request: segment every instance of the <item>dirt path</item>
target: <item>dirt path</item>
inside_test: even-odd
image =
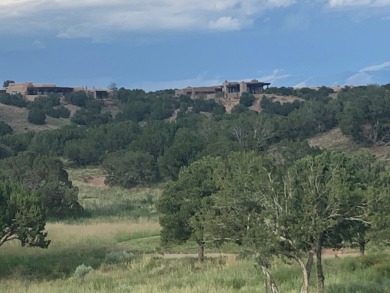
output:
[[[335,257],[336,258],[355,257],[359,257],[360,253],[356,251],[352,251],[348,250],[345,251],[341,250],[336,251],[331,249],[323,249],[322,254],[323,258],[331,258]],[[160,254],[150,255],[152,256],[161,257],[165,259],[175,259],[192,258],[196,258],[199,256],[195,253],[192,254],[188,253],[167,253],[162,255]],[[235,260],[238,255],[239,254],[219,253],[206,253],[204,258],[217,258],[221,257],[224,258],[228,258],[232,260]]]
[[[84,182],[90,185],[92,185],[100,188],[104,188],[106,186],[105,183],[105,176],[95,177],[90,176],[83,179]]]
[[[183,254],[177,253],[179,254],[175,254],[171,253],[173,254],[165,254],[161,256],[165,259],[173,259],[192,258],[196,258],[199,256],[196,254]],[[238,256],[235,254],[217,253],[207,253],[203,256],[205,256],[205,258],[215,258],[224,257],[234,259]]]

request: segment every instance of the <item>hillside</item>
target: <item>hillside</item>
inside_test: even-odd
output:
[[[14,106],[4,104],[0,103],[0,121],[4,121],[6,123],[11,126],[15,133],[24,133],[30,131],[36,131],[51,130],[59,128],[66,125],[70,125],[70,118],[53,118],[47,115],[46,116],[46,123],[43,125],[38,125],[29,123],[27,119],[29,111],[28,109],[24,107],[22,108]],[[110,112],[114,114],[118,112],[117,107],[108,102],[103,105],[102,112]],[[67,103],[61,100],[61,105],[70,110],[71,116],[73,116],[80,107]]]
[[[285,96],[286,95],[270,94],[265,93],[263,94],[258,94],[254,95],[256,99],[255,100],[252,106],[248,108],[253,111],[260,112],[261,110],[260,102],[261,100],[264,96],[270,99],[274,102],[278,102],[282,104],[285,103],[291,103],[297,100],[302,102],[302,99],[298,97],[293,95],[289,95]],[[232,110],[235,105],[239,104],[239,99],[230,99],[228,100],[224,99],[219,102],[226,107],[226,112],[230,114]]]
[[[26,108],[20,108],[13,106],[5,105],[0,103],[0,120],[5,122],[10,125],[13,129],[15,133],[21,133],[26,132],[31,130],[36,131],[48,130],[55,129],[70,123],[70,120],[62,118],[57,119],[47,116],[45,125],[38,125],[32,124],[27,121],[28,111],[30,111]]]
[[[368,149],[371,153],[375,155],[378,160],[386,161],[387,164],[390,163],[390,146],[362,146],[355,143],[351,138],[346,136],[342,133],[340,128],[335,128],[323,133],[319,134],[313,137],[308,139],[309,145],[321,148],[321,149],[336,150],[348,152],[355,151],[360,148],[364,148]]]

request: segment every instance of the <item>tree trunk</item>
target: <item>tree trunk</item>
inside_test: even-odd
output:
[[[205,245],[204,241],[200,240],[198,242],[198,262],[203,262],[204,260],[204,243]]]
[[[306,268],[306,266],[301,258],[297,256],[295,256],[295,259],[298,263],[301,268],[303,277],[303,284],[301,288],[301,293],[308,293],[309,291],[309,285],[308,272]]]
[[[323,272],[322,261],[322,241],[323,235],[321,234],[318,239],[317,242],[316,253],[317,263],[316,261],[317,267],[317,292],[321,293],[322,292],[324,291],[324,285],[325,277]]]
[[[270,273],[268,269],[264,264],[260,264],[261,269],[265,279],[265,285],[266,293],[279,293],[278,287],[272,278]]]
[[[310,281],[311,272],[314,260],[314,255],[316,251],[316,249],[314,248],[309,251],[308,259],[306,263],[306,267],[308,282]]]
[[[358,239],[359,247],[359,251],[361,256],[364,256],[365,252],[365,246],[367,242],[365,239],[364,234],[365,233],[360,233],[359,236],[359,241]]]

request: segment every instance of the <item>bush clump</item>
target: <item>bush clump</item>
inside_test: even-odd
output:
[[[77,266],[76,270],[75,268],[74,277],[77,278],[83,278],[88,274],[93,271],[93,268],[91,266],[87,266],[84,264]]]
[[[130,263],[134,258],[134,254],[130,252],[122,251],[113,251],[107,254],[106,255],[104,261],[107,264]]]

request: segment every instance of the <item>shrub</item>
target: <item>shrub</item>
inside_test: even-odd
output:
[[[88,274],[93,271],[93,268],[91,266],[87,266],[84,264],[77,266],[74,273],[74,277],[79,278],[83,278]]]
[[[41,125],[45,124],[46,116],[44,112],[44,111],[37,109],[34,108],[29,111],[28,118],[28,122],[34,124]]]
[[[158,181],[158,175],[156,163],[154,157],[148,153],[139,151],[135,152],[125,150],[116,152],[107,155],[102,165],[107,172],[106,183],[112,185],[117,185],[128,188],[143,184],[149,184]]]
[[[253,106],[252,105],[256,98],[252,94],[244,93],[243,93],[240,99],[239,103],[244,106],[247,107]]]
[[[240,113],[247,112],[248,110],[248,108],[241,104],[238,104],[236,105],[232,108],[231,113],[235,113],[239,114]]]
[[[70,117],[71,111],[67,108],[63,106],[61,106],[57,108],[57,110],[59,114],[60,117],[63,118],[68,118]]]
[[[11,105],[22,108],[22,107],[26,107],[27,103],[26,102],[20,94],[15,94],[11,95],[6,93],[4,94],[0,94],[0,103],[6,104],[7,105]]]
[[[87,102],[88,98],[87,94],[83,91],[78,91],[80,92],[76,92],[69,94],[68,93],[65,97],[65,100],[69,103],[73,104],[73,105],[81,107],[85,107]]]
[[[13,130],[11,126],[6,123],[2,121],[0,121],[0,136],[2,136],[8,134],[12,134]]]
[[[134,258],[134,254],[130,252],[122,251],[114,251],[107,254],[106,255],[103,263],[110,264],[127,263],[131,262]]]

